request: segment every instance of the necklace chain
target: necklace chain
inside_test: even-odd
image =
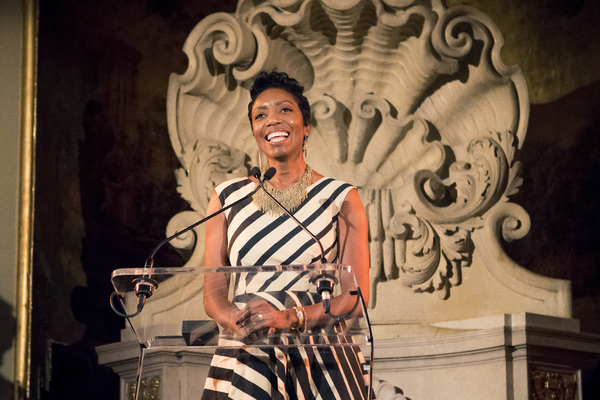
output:
[[[306,169],[301,177],[289,187],[284,189],[275,188],[268,180],[264,184],[265,189],[274,197],[289,211],[293,213],[306,198],[308,194],[307,189],[312,183],[313,175],[311,167],[306,164]],[[260,190],[253,196],[253,202],[261,212],[270,214],[276,216],[280,216],[285,213],[264,191]]]

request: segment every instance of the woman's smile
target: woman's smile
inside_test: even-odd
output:
[[[289,135],[289,133],[282,131],[278,131],[270,133],[266,136],[266,140],[272,143],[277,143],[285,140]]]

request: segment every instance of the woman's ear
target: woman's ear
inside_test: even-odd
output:
[[[310,134],[311,130],[311,124],[304,126],[303,135],[304,133],[304,140],[306,140]]]

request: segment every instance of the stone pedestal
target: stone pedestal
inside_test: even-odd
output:
[[[589,399],[583,396],[584,388],[590,393],[594,390],[598,393],[600,382],[600,335],[585,334],[579,331],[579,322],[573,319],[550,317],[535,314],[519,313],[437,324],[439,335],[434,336],[392,339],[375,342],[375,375],[389,385],[398,386],[396,397],[387,395],[378,399],[407,398],[414,400],[436,399],[453,400],[477,399],[496,400],[510,400]],[[391,386],[386,391],[391,393]]]
[[[142,378],[138,400],[174,400],[199,399],[201,395],[207,375],[212,355],[197,347],[186,349],[152,350],[145,353],[142,364]],[[134,399],[140,352],[138,342],[128,340],[122,342],[101,346],[97,348],[100,364],[109,365],[120,377],[120,400],[127,400]]]
[[[583,393],[598,393],[600,389],[600,336],[580,332],[578,320],[525,313],[494,316],[432,325],[428,335],[379,340],[375,336],[375,392],[379,400],[400,400],[406,398],[413,400],[480,400],[548,400],[552,399],[575,400],[594,400]],[[204,384],[211,357],[200,349],[155,351],[144,358],[141,400],[148,400],[158,395],[161,400],[198,398]],[[99,362],[112,367],[121,377],[121,400],[129,399],[136,377],[139,348],[134,340],[98,347]]]

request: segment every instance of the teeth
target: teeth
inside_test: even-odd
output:
[[[288,133],[287,132],[283,132],[279,131],[280,132],[273,132],[268,135],[267,138],[268,141],[272,140],[273,138],[282,137],[287,137],[288,135]]]

